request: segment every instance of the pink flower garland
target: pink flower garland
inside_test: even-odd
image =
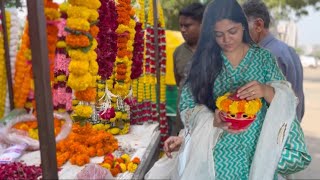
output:
[[[53,101],[54,109],[57,110],[62,109],[67,111],[70,112],[72,111],[72,89],[66,85],[66,83],[69,73],[68,68],[70,61],[70,59],[67,54],[65,48],[58,48],[57,46],[54,68],[54,75],[56,79],[59,75],[65,76],[65,80],[55,82],[53,86]],[[62,14],[61,18],[57,25],[58,29],[58,35],[59,41],[64,41],[67,34],[65,30],[66,24],[66,18],[67,16],[65,12],[61,12]]]

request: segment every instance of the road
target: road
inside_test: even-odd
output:
[[[312,156],[312,161],[307,169],[294,175],[292,179],[320,179],[320,67],[315,69],[307,68],[304,69],[304,82],[305,104],[305,114],[301,124],[304,131],[307,145],[308,149]]]

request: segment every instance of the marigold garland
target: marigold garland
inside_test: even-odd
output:
[[[6,89],[7,89],[6,85],[7,83],[5,63],[5,58],[4,41],[4,37],[1,31],[0,34],[0,73],[1,71],[0,76],[0,117],[1,119],[4,115],[5,111],[5,105],[6,93],[7,93]],[[7,13],[6,12],[6,16],[8,16],[11,14],[7,15]],[[2,23],[1,21],[0,26]],[[8,37],[10,37],[9,35]]]
[[[97,9],[101,6],[100,0],[69,0],[69,2],[72,6],[69,7],[67,11],[68,17],[66,24],[67,24],[67,31],[72,34],[67,36],[66,40],[68,48],[68,53],[71,58],[71,61],[69,65],[69,69],[70,73],[67,84],[74,90],[77,91],[77,95],[81,100],[78,105],[74,106],[74,113],[73,117],[87,118],[91,117],[93,110],[89,102],[95,101],[96,92],[93,93],[93,89],[95,92],[96,82],[100,77],[97,74],[99,69],[97,61],[97,55],[95,51],[98,45],[97,41],[93,38],[97,36],[99,29],[95,24],[99,16]]]

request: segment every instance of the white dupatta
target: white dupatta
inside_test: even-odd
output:
[[[180,179],[185,180],[192,180],[196,179],[205,180],[209,179],[214,180],[215,176],[213,154],[213,150],[217,142],[222,131],[221,129],[213,127],[213,122],[214,116],[213,112],[203,105],[198,105],[192,109],[187,109],[181,112],[181,118],[189,125],[186,131],[191,133],[184,133],[187,140],[185,140],[178,153],[174,154],[172,159],[165,157],[156,162],[146,175],[144,179],[172,179],[176,180]],[[265,118],[250,171],[249,180],[268,180],[273,179],[285,143],[288,136],[291,124],[294,119],[297,102],[297,98],[291,88],[290,82],[282,81],[276,81],[274,82],[268,83],[275,88],[275,95],[270,105]]]

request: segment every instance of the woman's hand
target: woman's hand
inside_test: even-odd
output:
[[[214,118],[213,126],[216,127],[220,128],[228,132],[229,133],[233,134],[237,134],[242,132],[246,130],[246,127],[245,129],[237,130],[230,129],[231,123],[225,122],[222,118],[221,116],[220,118],[220,110],[216,109],[215,111]]]
[[[238,89],[237,92],[237,96],[241,99],[251,100],[259,98],[263,98],[270,104],[274,96],[274,88],[271,86],[259,83],[258,81],[251,81]]]
[[[175,151],[178,151],[180,148],[183,141],[183,138],[178,136],[170,136],[164,143],[164,152],[166,153],[167,157],[172,158],[172,154],[171,153]]]

